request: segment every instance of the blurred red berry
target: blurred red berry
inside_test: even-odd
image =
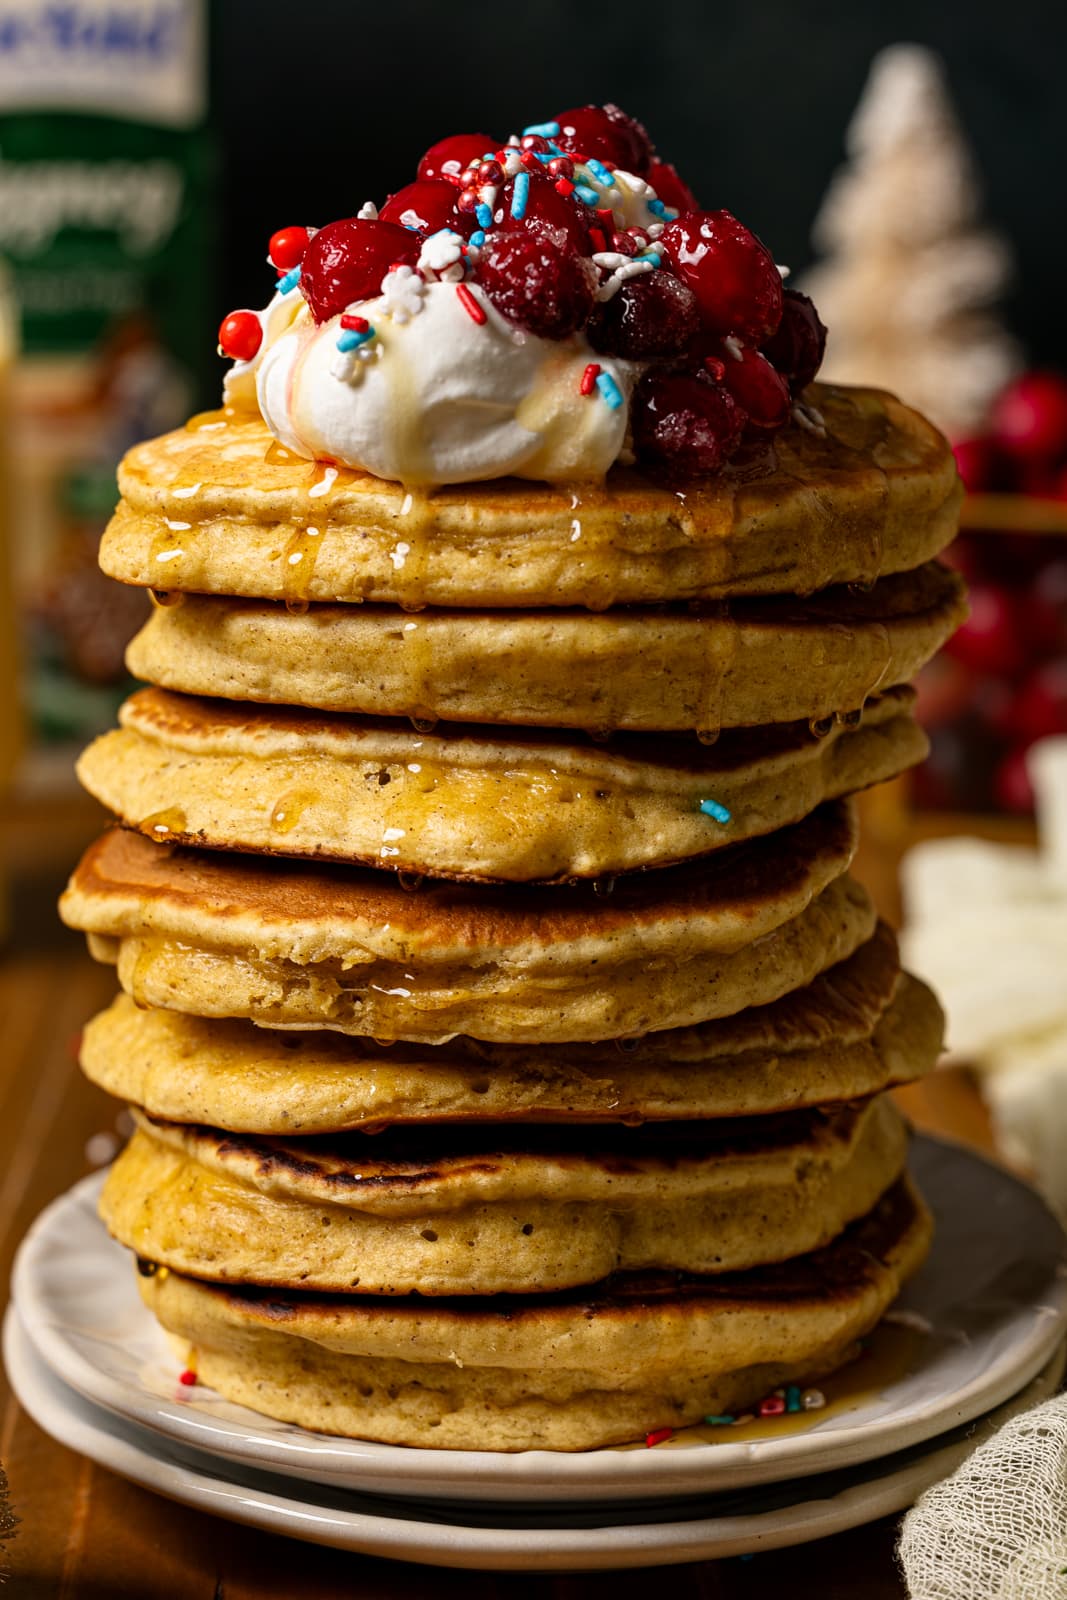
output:
[[[379,221],[395,224],[426,235],[447,227],[466,235],[472,230],[472,220],[456,211],[458,193],[455,186],[443,180],[419,180],[406,186],[389,197],[379,213]]]
[[[994,405],[991,420],[994,437],[1003,449],[1019,459],[1033,463],[1052,463],[1067,453],[1067,379],[1055,372],[1035,371],[1024,374],[1012,382],[1000,395]]]
[[[1008,590],[994,584],[978,583],[969,589],[970,616],[947,643],[945,649],[956,659],[978,672],[1007,676],[1015,676],[1026,663],[1025,634],[1025,617],[1015,596]]]
[[[722,336],[731,335],[762,346],[777,330],[783,314],[783,285],[774,260],[762,242],[726,210],[690,213],[668,224],[659,240],[680,278],[687,282],[697,296],[706,329]]]
[[[441,179],[458,184],[461,174],[470,164],[490,151],[496,151],[496,142],[490,136],[476,133],[449,136],[432,145],[418,162],[417,177],[422,180]]]
[[[973,493],[992,491],[1004,479],[1004,465],[1002,453],[995,441],[985,435],[956,441],[952,446],[958,470],[967,490]]]
[[[303,263],[300,287],[318,324],[343,311],[348,304],[379,295],[382,280],[391,265],[397,263],[414,265],[421,249],[419,236],[391,222],[350,218],[334,222],[319,230],[310,241]]]
[[[811,299],[798,291],[786,289],[783,293],[782,317],[776,331],[762,346],[762,352],[787,381],[792,394],[798,394],[813,380],[821,365],[825,350],[827,332]]]
[[[760,428],[779,428],[789,419],[791,412],[791,396],[785,379],[762,353],[747,347],[742,348],[739,356],[720,343],[711,351],[717,376],[721,370],[721,381],[747,413],[751,423]]]
[[[1030,745],[1025,743],[1015,747],[1002,760],[996,770],[993,782],[994,799],[1000,808],[1012,813],[1024,815],[1032,813],[1034,809],[1034,793],[1027,762]]]
[[[671,163],[654,160],[649,167],[646,177],[660,199],[669,207],[683,213],[699,211],[699,204],[693,192],[681,177]]]
[[[1026,603],[1028,628],[1035,645],[1044,652],[1050,654],[1067,653],[1067,557],[1059,557],[1043,564],[1037,575]]]
[[[631,173],[646,175],[653,153],[652,144],[644,127],[614,104],[587,105],[559,113],[555,119],[561,128],[555,140],[558,146],[570,155],[607,161]]]
[[[942,653],[933,658],[918,675],[915,685],[917,691],[916,716],[923,727],[932,730],[954,721],[964,714],[973,703],[975,686],[973,674],[960,662]]]
[[[1028,741],[1059,735],[1067,734],[1067,660],[1045,663],[1028,676],[1012,699],[1006,718],[1008,730],[1017,738]]]

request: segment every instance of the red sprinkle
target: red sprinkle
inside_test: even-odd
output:
[[[601,370],[600,363],[589,363],[584,370],[580,382],[580,392],[584,397],[592,393]]]
[[[531,171],[540,171],[542,165],[539,161],[536,153],[532,150],[524,150],[521,154],[519,159],[524,167]]]
[[[771,1395],[759,1403],[758,1410],[760,1417],[781,1415],[787,1411],[787,1403],[785,1398],[781,1396]]]
[[[573,193],[576,187],[574,183],[565,178],[560,178],[554,185],[555,189],[562,195],[566,197]]]
[[[186,1386],[195,1386],[198,1381],[196,1372],[191,1369],[184,1369],[179,1376],[179,1382]]]
[[[595,212],[597,219],[605,229],[611,229],[613,232],[615,227],[614,214],[610,208],[598,208]]]
[[[589,228],[589,236],[595,250],[600,251],[605,251],[607,247],[606,240],[603,231],[599,228]]]
[[[725,372],[725,362],[718,358],[713,356],[705,357],[704,364],[706,369],[714,380],[718,382],[723,379]]]
[[[456,286],[457,295],[464,308],[475,323],[479,325],[485,324],[487,320],[487,315],[484,309],[475,298],[466,284],[461,283]]]
[[[367,319],[356,314],[346,313],[340,317],[340,328],[351,331],[365,332],[369,330],[370,325]]]
[[[651,1432],[646,1435],[646,1446],[651,1448],[659,1444],[672,1437],[674,1429],[670,1427],[665,1427]]]

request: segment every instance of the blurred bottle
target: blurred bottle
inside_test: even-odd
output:
[[[116,501],[114,471],[121,453],[139,438],[175,425],[204,398],[211,347],[214,151],[207,116],[207,0],[0,0],[0,255],[10,268],[20,325],[21,351],[12,371],[9,452],[12,468],[14,586],[22,637],[28,737],[19,788],[37,794],[71,786],[72,749],[110,723],[127,686],[122,651],[147,609],[143,594],[106,582],[95,567],[99,536]]]

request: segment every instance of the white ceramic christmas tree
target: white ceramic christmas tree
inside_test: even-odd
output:
[[[967,146],[954,116],[939,58],[921,46],[902,44],[885,49],[877,56],[845,140],[850,163],[835,175],[816,220],[812,240],[826,258],[808,274],[803,286],[812,296],[831,332],[822,376],[829,380],[880,385],[921,409],[955,439],[981,427],[992,400],[1019,366],[1019,352],[990,309],[1011,275],[1008,249],[996,235],[979,226],[979,191]]]

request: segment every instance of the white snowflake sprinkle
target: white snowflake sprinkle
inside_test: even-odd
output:
[[[460,235],[449,229],[440,229],[423,243],[417,265],[424,277],[431,280],[456,281],[463,276],[463,241]]]
[[[357,213],[357,217],[361,220],[377,220],[379,215],[377,206],[373,201],[367,200]]]
[[[409,265],[400,265],[390,269],[381,282],[381,295],[384,302],[384,311],[396,324],[405,325],[422,310],[426,285],[423,276]]]

